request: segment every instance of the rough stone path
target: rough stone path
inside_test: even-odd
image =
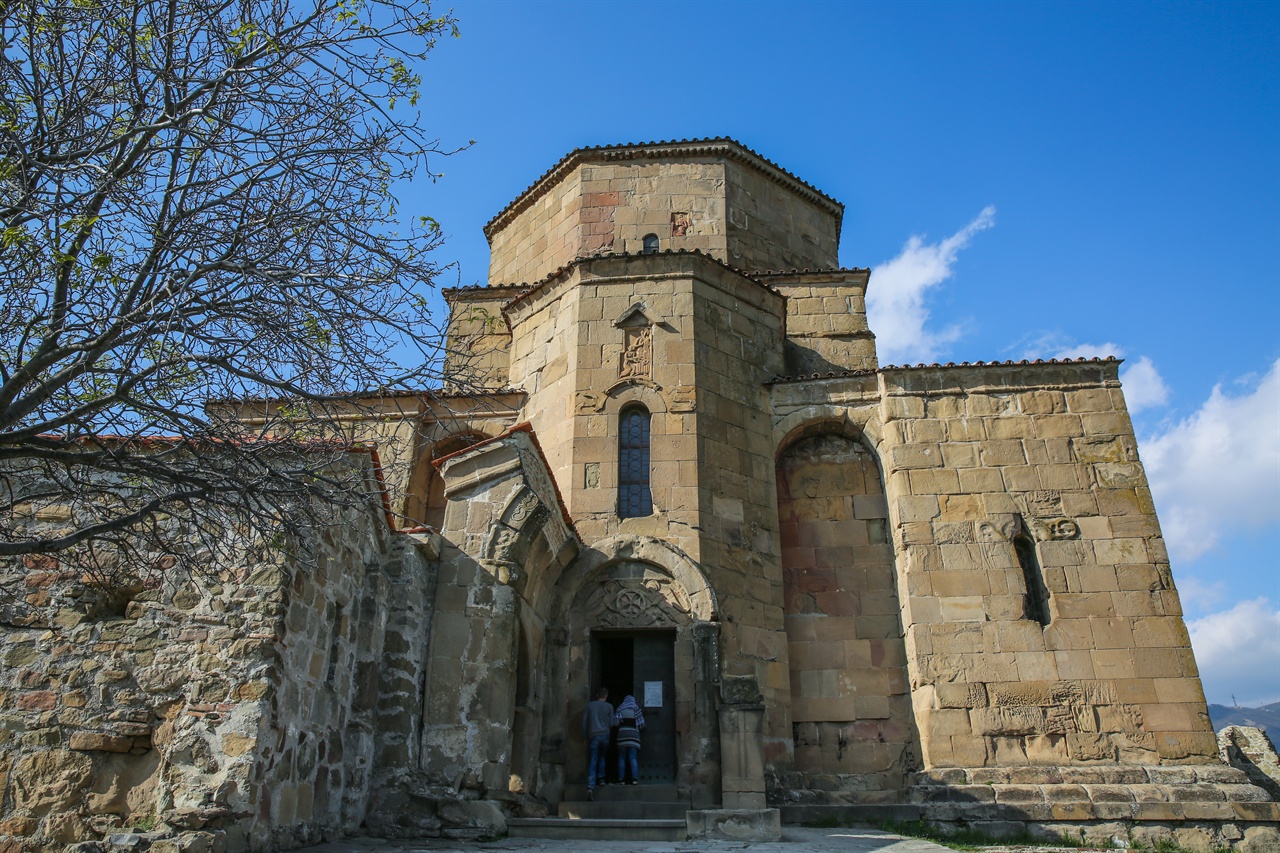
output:
[[[693,840],[679,842],[619,841],[572,841],[548,839],[515,838],[484,842],[426,839],[413,841],[370,839],[354,839],[306,848],[298,853],[481,853],[519,853],[525,851],[600,853],[729,853],[746,849],[754,853],[900,853],[954,853],[947,848],[930,842],[908,838],[868,828],[821,828],[785,826],[779,842],[756,842]]]

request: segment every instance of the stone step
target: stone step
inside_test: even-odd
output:
[[[682,802],[676,784],[651,784],[625,785],[611,784],[596,787],[594,794],[594,802]],[[577,784],[566,785],[562,800],[583,802],[587,801],[587,790],[585,785]]]
[[[922,807],[914,804],[791,804],[779,806],[782,824],[840,825],[875,824],[884,822],[907,823],[918,821],[923,817]]]
[[[508,837],[514,837],[593,841],[683,841],[687,839],[687,824],[685,820],[625,820],[546,818],[512,818],[507,821]]]
[[[683,820],[690,807],[688,803],[678,802],[666,802],[603,800],[598,799],[594,801],[563,801],[558,806],[558,816],[562,818],[585,819],[650,819]]]

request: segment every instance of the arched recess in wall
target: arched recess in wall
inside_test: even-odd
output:
[[[533,634],[533,627],[527,619],[522,617],[518,624],[515,658],[516,665],[515,704],[512,728],[512,750],[510,791],[531,794],[536,791],[536,783],[538,742],[536,735],[538,731],[537,709],[539,703],[534,652],[540,645],[540,637]]]
[[[877,416],[878,406],[851,407],[824,405],[806,407],[792,412],[774,424],[773,433],[777,450],[776,458],[799,439],[806,436],[824,432],[836,433],[860,440],[876,455],[877,463],[884,452],[882,428]]]
[[[444,494],[444,481],[431,463],[435,459],[454,453],[490,437],[478,429],[469,429],[432,441],[424,441],[413,464],[405,502],[405,526],[424,524],[438,530],[442,527],[446,502]]]
[[[794,427],[777,456],[776,473],[783,574],[784,616],[793,689],[792,718],[796,731],[795,769],[807,774],[837,774],[856,777],[860,790],[900,792],[920,763],[918,739],[910,722],[913,718],[898,595],[896,567],[880,460],[861,432],[846,420],[828,417]],[[865,748],[846,748],[854,742],[869,745]]]

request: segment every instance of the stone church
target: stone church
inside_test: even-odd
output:
[[[1220,757],[1114,359],[881,366],[864,308],[870,270],[840,265],[841,203],[729,138],[577,149],[540,177],[484,227],[492,252],[488,286],[449,289],[449,388],[377,398],[358,428],[377,450],[351,464],[387,470],[385,512],[351,513],[314,545],[317,568],[238,565],[221,587],[158,592],[113,620],[73,618],[52,641],[42,622],[6,629],[3,699],[9,750],[2,831],[37,848],[47,839],[102,844],[147,812],[176,840],[255,851],[353,833],[393,836],[626,832],[623,837],[776,837],[780,821],[892,819],[1177,843],[1195,849],[1276,850],[1280,807]],[[600,685],[615,703],[632,693],[647,716],[638,786],[586,803],[582,709]],[[73,710],[74,677],[48,686],[31,676],[66,639],[63,655],[110,658]],[[183,680],[158,678],[156,658],[191,674]]]

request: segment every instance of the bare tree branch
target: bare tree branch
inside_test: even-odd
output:
[[[233,523],[274,529],[307,523],[326,500],[368,500],[372,486],[351,459],[352,436],[331,413],[366,390],[391,391],[442,387],[443,337],[422,296],[443,270],[434,257],[442,232],[428,216],[405,228],[390,189],[397,180],[430,172],[429,158],[447,153],[419,128],[417,62],[425,58],[441,36],[457,34],[454,19],[417,0],[20,0],[0,6],[0,557],[65,553],[98,566],[161,550],[198,563],[196,551],[226,537],[191,532]],[[205,400],[273,397],[272,416],[252,425],[205,411]],[[57,516],[62,526],[30,521]]]

